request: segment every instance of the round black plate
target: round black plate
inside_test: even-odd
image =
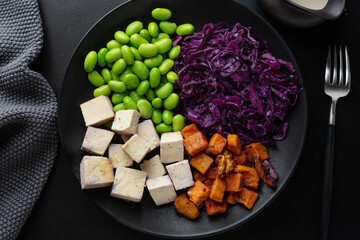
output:
[[[172,20],[178,24],[190,22],[195,25],[196,31],[200,31],[205,24],[210,22],[215,23],[224,21],[232,25],[238,22],[246,26],[252,26],[255,33],[268,41],[271,48],[276,56],[292,62],[296,65],[294,57],[286,44],[273,27],[259,16],[246,8],[232,1],[184,0],[180,1],[172,0],[136,0],[122,5],[112,11],[100,20],[85,36],[75,51],[69,64],[63,84],[59,104],[59,122],[61,141],[75,175],[79,180],[79,165],[83,155],[80,149],[86,129],[79,105],[92,98],[94,87],[88,82],[86,73],[83,68],[83,61],[87,53],[91,50],[97,51],[112,39],[115,31],[124,29],[131,22],[135,20],[141,20],[147,25],[152,19],[151,10],[156,7],[165,7],[171,9],[173,15]],[[259,197],[253,208],[249,210],[239,204],[235,206],[230,206],[225,214],[210,216],[202,209],[200,217],[194,221],[185,218],[177,212],[172,204],[156,207],[146,189],[141,203],[129,203],[109,196],[110,188],[83,190],[86,194],[111,216],[120,222],[139,231],[159,236],[178,238],[206,236],[221,232],[238,226],[253,217],[268,205],[279,193],[288,181],[294,170],[300,157],[306,133],[307,112],[305,92],[302,92],[297,105],[288,115],[289,127],[287,137],[284,141],[277,142],[276,147],[270,149],[271,163],[279,176],[276,188],[271,188],[264,184],[260,185],[258,191]],[[300,77],[300,85],[302,81]]]

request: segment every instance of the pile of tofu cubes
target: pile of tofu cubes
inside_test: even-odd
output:
[[[139,123],[140,113],[134,110],[121,110],[114,113],[112,105],[107,96],[99,96],[80,105],[87,129],[81,149],[83,151],[92,154],[83,157],[80,166],[81,185],[82,189],[86,189],[112,186],[111,193],[112,197],[118,198],[134,202],[140,202],[142,198],[145,186],[147,188],[156,205],[162,205],[174,201],[177,196],[176,191],[192,186],[194,183],[188,160],[184,160],[184,153],[183,138],[180,132],[175,132],[163,133],[160,139],[151,120],[145,120]],[[144,160],[145,156],[150,152],[158,148],[160,146],[160,155],[155,156],[150,159]],[[115,134],[120,134],[125,144],[115,143],[111,143]],[[98,127],[111,121],[113,121],[111,128],[112,131]],[[107,151],[108,157],[104,156]]]

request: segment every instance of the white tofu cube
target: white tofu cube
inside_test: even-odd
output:
[[[158,134],[155,129],[153,122],[149,119],[150,120],[146,120],[138,124],[137,134],[149,143],[150,143],[150,151],[151,151],[160,146],[160,139]]]
[[[123,145],[123,149],[131,158],[131,159],[138,163],[142,162],[141,161],[150,150],[150,144],[143,139],[137,134],[135,134]]]
[[[134,134],[137,132],[137,127],[140,116],[141,116],[139,112],[134,110],[120,110],[118,111],[117,111],[111,128],[112,130],[119,134],[129,135]]]
[[[108,153],[108,157],[113,167],[113,168],[124,167],[132,166],[133,164],[133,162],[130,156],[122,149],[123,145],[124,144],[110,144],[109,146]]]
[[[145,172],[134,169],[124,167],[120,167],[116,170],[114,182],[111,193],[112,198],[113,197],[131,201],[136,202],[140,202],[142,198],[147,174]]]
[[[160,148],[160,155],[162,163],[171,163],[179,161],[182,161],[184,158],[184,153],[183,138],[181,132],[177,131],[179,132],[175,132],[163,133],[161,137]]]
[[[161,205],[175,201],[177,195],[175,191],[172,183],[169,176],[165,175],[166,176],[162,176],[155,178],[151,179],[147,179],[146,184],[150,194],[152,198],[157,206]]]
[[[81,150],[94,154],[99,155],[104,155],[104,154],[110,143],[115,133],[111,131],[99,128],[97,128],[89,126],[87,129],[82,145]]]
[[[162,176],[166,174],[166,172],[165,168],[161,162],[159,155],[157,155],[155,156],[149,160],[145,160],[141,165],[140,163],[140,169],[141,167],[142,171],[147,172],[147,177],[150,178],[156,178]]]
[[[166,166],[166,168],[176,190],[180,190],[189,187],[191,187],[194,183],[193,179],[192,174],[188,160],[184,160],[179,162],[171,164]]]
[[[122,139],[124,142],[125,143],[132,137],[132,133],[131,135],[120,134],[122,135],[120,135]]]
[[[108,158],[104,157],[94,156],[84,156],[80,164],[80,169],[81,187],[82,189],[99,188],[109,186],[113,184],[114,176],[113,169]]]
[[[112,120],[115,116],[112,104],[110,100],[107,96],[102,95],[102,96],[97,97],[86,102],[81,104],[80,106],[85,123],[86,126],[99,126]]]

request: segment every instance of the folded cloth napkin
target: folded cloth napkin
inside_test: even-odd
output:
[[[57,153],[58,140],[57,121],[57,101],[54,92],[44,77],[28,68],[38,55],[42,47],[43,34],[38,4],[36,0],[1,0],[0,5],[0,239],[15,239],[24,224],[46,181]]]

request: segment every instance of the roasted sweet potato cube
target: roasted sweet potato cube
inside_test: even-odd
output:
[[[246,164],[247,160],[246,151],[242,150],[244,151],[241,151],[240,155],[233,155],[234,161],[235,159],[235,164],[238,165],[242,165]]]
[[[233,168],[233,172],[240,172],[251,171],[252,168],[244,165],[236,165],[234,169]]]
[[[230,204],[233,205],[237,204],[238,202],[236,198],[235,199],[235,194],[238,192],[226,192],[225,197],[225,201]]]
[[[247,151],[247,155],[248,159],[252,162],[254,162],[255,158],[260,157],[261,160],[264,160],[269,159],[269,154],[268,156],[267,148],[260,143],[259,142],[257,143],[253,143],[245,146],[244,149],[245,150]]]
[[[175,207],[176,207],[177,211],[186,217],[190,219],[194,219],[198,217],[200,213],[196,205],[187,198],[186,194],[180,194],[176,199],[174,203]]]
[[[226,191],[234,191],[232,192],[240,191],[241,187],[242,189],[243,179],[243,175],[240,173],[229,173],[225,175],[224,180],[226,183]]]
[[[208,179],[204,181],[204,184],[211,189],[211,187],[214,181],[214,179]]]
[[[254,190],[256,190],[258,187],[260,178],[255,168],[250,167],[242,165],[236,165],[234,169],[234,172],[241,172],[243,175],[243,185]]]
[[[227,203],[224,201],[220,203],[219,203],[208,198],[205,202],[206,210],[208,215],[213,215],[219,213],[224,213],[227,209]]]
[[[200,208],[205,200],[209,197],[210,193],[210,189],[200,181],[196,181],[192,187],[187,191],[187,194],[189,198],[189,200],[193,202],[198,208]]]
[[[207,140],[202,132],[199,131],[188,137],[183,140],[183,143],[186,151],[190,156],[194,156],[198,153],[208,148],[208,144]]]
[[[258,196],[259,195],[255,192],[251,190],[244,188],[242,188],[239,192],[235,194],[235,197],[238,202],[243,204],[249,209],[251,209],[253,206]]]
[[[215,133],[211,138],[209,142],[209,146],[206,150],[206,153],[216,155],[222,153],[226,145],[227,141],[224,137],[217,133]]]
[[[207,173],[208,178],[210,179],[214,179],[218,177],[218,173],[217,172],[218,167],[216,166],[211,168],[210,168]]]
[[[192,158],[191,157],[190,164],[191,166],[197,169],[200,173],[205,174],[210,167],[214,160],[208,155],[202,152],[201,152],[197,154]]]
[[[238,136],[235,134],[228,134],[227,139],[227,149],[237,155],[239,155],[241,152],[242,147],[242,143]]]
[[[207,175],[206,174],[202,174],[198,171],[197,170],[193,170],[192,173],[193,177],[195,181],[199,181],[203,182],[208,179]]]
[[[210,198],[215,201],[218,202],[222,202],[223,200],[224,195],[226,188],[226,182],[222,180],[218,177],[214,180],[214,181],[211,187]]]
[[[199,130],[194,122],[193,124],[192,122],[192,124],[185,126],[181,131],[181,133],[184,139],[191,136],[192,135],[197,132],[199,132]]]

